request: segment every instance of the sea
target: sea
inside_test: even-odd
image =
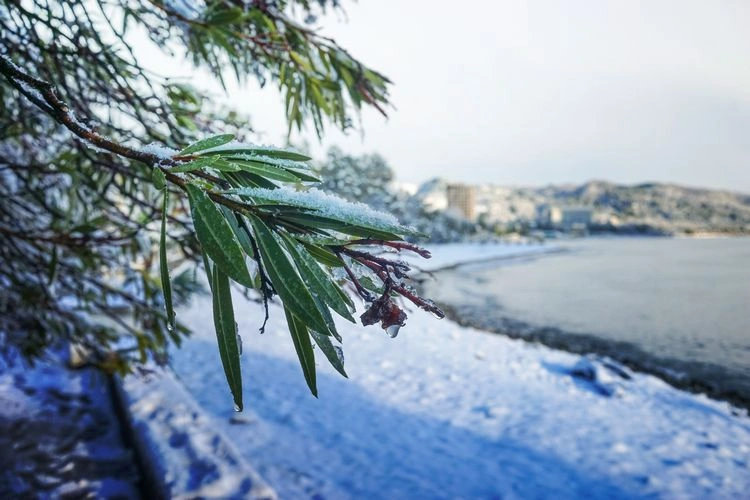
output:
[[[462,323],[584,354],[607,356],[635,369],[655,374],[678,386],[706,393],[750,409],[750,237],[704,238],[611,237],[570,240],[557,244],[559,251],[544,255],[467,265],[438,272],[436,279],[424,283],[425,293],[445,307],[452,318]]]

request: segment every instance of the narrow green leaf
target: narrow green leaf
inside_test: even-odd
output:
[[[234,23],[242,19],[243,9],[239,7],[233,7],[214,11],[208,15],[205,22],[211,25],[220,25]]]
[[[295,261],[302,277],[307,278],[309,287],[320,292],[319,297],[336,312],[344,318],[353,323],[357,323],[345,303],[341,301],[340,295],[334,290],[338,287],[328,275],[323,271],[315,260],[301,245],[288,235],[284,235],[285,240],[290,254]],[[335,328],[330,332],[335,333]]]
[[[284,307],[288,325],[306,382],[312,394],[317,398],[316,373],[314,354],[307,327],[304,322],[300,320],[286,307]]]
[[[218,156],[209,156],[207,157],[201,157],[195,160],[175,166],[170,168],[170,172],[175,173],[181,173],[194,171],[202,168],[210,166],[218,160]]]
[[[227,161],[222,157],[218,157],[218,160],[210,167],[218,171],[227,172],[237,172],[242,169],[237,164]]]
[[[259,218],[252,215],[248,217],[256,237],[256,242],[260,251],[264,267],[275,289],[284,303],[294,314],[313,329],[323,332],[328,331],[328,325],[325,319],[306,284],[298,274],[294,266],[286,254],[278,236]]]
[[[346,378],[348,378],[344,368],[344,364],[343,353],[340,347],[334,345],[331,340],[330,337],[311,330],[310,334],[317,345],[326,357],[330,363],[340,374]]]
[[[303,162],[311,160],[311,157],[303,154],[292,151],[282,149],[266,147],[246,146],[238,146],[237,147],[227,148],[217,151],[208,151],[204,154],[250,154],[260,156],[266,156],[272,158]]]
[[[300,172],[296,170],[292,169],[287,169],[287,171],[295,175],[299,180],[309,182],[319,182],[323,181],[319,177],[312,175],[307,172]]]
[[[315,191],[298,191],[268,190],[243,187],[227,189],[225,193],[246,197],[257,204],[266,205],[278,204],[296,206],[305,211],[288,218],[311,227],[332,229],[349,234],[387,240],[400,240],[402,235],[418,234],[415,229],[402,225],[394,218],[378,212],[362,204],[352,203],[338,197],[322,195]]]
[[[321,263],[330,267],[343,267],[343,261],[339,257],[329,250],[308,242],[302,241],[302,243],[313,257]]]
[[[178,153],[178,155],[186,155],[191,154],[208,149],[217,147],[228,143],[234,139],[234,134],[220,134],[222,135],[217,135],[200,140],[190,145]]]
[[[214,266],[213,273],[213,313],[219,351],[226,378],[234,399],[235,409],[240,412],[243,408],[242,395],[242,385],[239,350],[237,338],[237,330],[235,321],[229,281],[227,277],[218,266]]]
[[[287,182],[296,182],[299,178],[299,177],[281,168],[274,166],[270,166],[259,162],[243,160],[230,160],[227,162],[239,168],[237,169],[253,173],[262,177]]]
[[[197,237],[204,251],[219,268],[236,282],[249,287],[254,286],[247,268],[242,248],[228,222],[222,213],[204,191],[192,184],[186,184],[192,215]]]
[[[390,241],[402,240],[403,238],[394,232],[389,232],[376,229],[362,225],[356,225],[333,218],[319,216],[309,213],[300,213],[296,214],[284,215],[284,218],[297,223],[306,227],[321,229],[331,229],[346,234],[354,236],[376,239]],[[412,232],[404,228],[404,233],[412,234]]]
[[[222,157],[228,160],[243,160],[261,163],[287,169],[294,169],[308,171],[312,168],[306,163],[302,161],[297,161],[264,155],[244,153],[231,153],[229,154],[222,154]]]
[[[168,265],[167,256],[166,233],[167,215],[169,191],[165,189],[163,197],[161,226],[159,256],[160,260],[160,269],[162,289],[164,298],[167,317],[167,327],[170,332],[175,329],[175,315],[172,298],[172,291]]]
[[[157,190],[162,190],[166,188],[166,179],[165,175],[162,170],[158,167],[154,167],[152,173],[152,181]]]
[[[213,291],[213,266],[210,260],[205,253],[202,253],[202,257],[207,280],[209,286],[209,290]]]
[[[252,247],[249,236],[245,230],[240,226],[234,213],[226,207],[222,206],[219,207],[236,236],[244,252],[249,256],[254,257],[254,253]]]

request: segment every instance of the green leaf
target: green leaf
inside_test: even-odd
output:
[[[172,291],[167,258],[166,246],[166,235],[167,215],[169,191],[165,189],[163,197],[161,226],[159,255],[160,261],[160,271],[162,288],[167,316],[167,327],[170,332],[174,330],[175,326],[175,315],[172,298]]]
[[[242,153],[231,153],[229,154],[222,154],[222,157],[228,160],[245,160],[274,166],[285,169],[294,169],[308,171],[312,168],[305,162],[273,157],[265,155]]]
[[[403,238],[394,232],[388,232],[376,229],[363,225],[356,225],[336,219],[315,215],[311,213],[299,213],[297,214],[285,214],[284,219],[301,225],[306,227],[320,229],[331,229],[348,235],[390,241],[402,240]],[[404,232],[411,234],[412,232],[404,228]]]
[[[236,172],[240,170],[239,166],[235,164],[229,162],[225,160],[221,157],[215,157],[218,159],[210,167],[216,170],[226,172]]]
[[[166,188],[166,178],[164,172],[158,167],[154,167],[152,173],[152,181],[157,190],[162,190]]]
[[[343,261],[335,254],[329,250],[308,242],[302,241],[302,243],[313,257],[319,262],[330,267],[343,267]]]
[[[333,281],[320,267],[313,257],[298,243],[294,239],[287,235],[283,235],[286,242],[290,254],[296,263],[301,275],[309,280],[308,285],[311,289],[317,290],[323,293],[318,295],[328,305],[341,316],[351,322],[356,323],[345,303],[341,301],[340,295],[336,290],[338,287]],[[335,334],[335,327],[331,332]]]
[[[287,171],[295,175],[299,180],[309,182],[315,182],[319,183],[322,182],[321,178],[314,176],[307,172],[300,172],[296,170],[291,169],[287,169]]]
[[[192,184],[187,184],[186,187],[197,237],[201,244],[203,250],[219,268],[236,282],[249,287],[253,287],[253,283],[247,268],[243,251],[230,225],[222,213],[204,191]]]
[[[259,162],[243,160],[236,160],[235,159],[227,161],[231,164],[237,166],[239,170],[250,172],[265,178],[283,181],[286,182],[295,182],[299,179],[298,176],[291,173],[281,168],[274,166],[270,166]]]
[[[175,166],[170,168],[170,172],[175,173],[180,173],[189,172],[200,169],[205,167],[210,166],[217,161],[219,157],[215,156],[209,156],[207,157],[202,157],[192,161]]]
[[[179,156],[191,154],[208,149],[217,147],[228,143],[233,140],[235,136],[232,134],[222,134],[200,140],[190,145],[178,153]]]
[[[295,267],[286,254],[278,236],[259,218],[252,215],[248,217],[254,232],[265,270],[280,298],[292,313],[314,329],[321,332],[327,332],[329,328],[325,319],[306,284],[298,274]]]
[[[218,266],[214,266],[212,284],[214,322],[220,356],[227,381],[234,399],[235,409],[240,412],[243,408],[242,393],[242,384],[238,341],[229,281],[227,277]]]
[[[312,394],[317,398],[316,373],[314,354],[307,327],[304,322],[300,320],[286,307],[284,307],[288,325],[306,382]]]
[[[291,192],[280,190],[266,190],[253,188],[242,187],[229,189],[223,192],[230,194],[234,194],[248,198],[258,205],[280,205],[295,206],[299,208],[300,212],[296,214],[286,214],[285,218],[310,228],[325,229],[332,229],[347,234],[385,240],[399,240],[403,238],[399,235],[418,234],[415,229],[400,224],[396,220],[375,211],[361,204],[352,203],[334,196],[322,197],[318,194],[303,191]]]
[[[224,206],[219,206],[219,207],[236,236],[244,252],[249,256],[254,257],[254,254],[248,233],[241,227],[234,212],[233,212],[228,208]]]
[[[213,12],[208,15],[205,22],[211,25],[220,25],[234,23],[240,20],[243,13],[243,9],[239,7],[232,7],[219,10]]]
[[[340,347],[334,345],[331,340],[330,337],[311,330],[310,334],[315,342],[331,364],[340,374],[346,378],[348,378],[344,368],[344,363],[343,354]]]
[[[261,156],[266,156],[272,158],[282,159],[302,162],[311,160],[311,157],[295,152],[282,149],[266,147],[249,146],[238,146],[235,148],[227,148],[220,151],[207,151],[206,154],[251,154]]]

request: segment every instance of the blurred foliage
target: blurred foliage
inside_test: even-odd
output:
[[[351,291],[370,304],[366,319],[387,328],[404,323],[396,299],[402,297],[427,310],[438,310],[407,287],[407,265],[382,256],[382,250],[426,252],[402,240],[413,231],[392,219],[329,197],[314,188],[320,181],[302,153],[249,144],[247,119],[235,111],[218,109],[190,85],[167,80],[144,68],[129,41],[145,32],[168,55],[186,55],[196,67],[207,68],[222,85],[227,77],[277,84],[286,98],[285,112],[291,129],[310,121],[320,136],[328,123],[346,130],[363,104],[384,112],[388,105],[388,80],[309,26],[322,11],[340,8],[337,1],[249,1],[231,0],[72,1],[21,0],[0,2],[0,103],[0,258],[0,332],[5,350],[17,350],[30,360],[65,340],[89,348],[93,364],[125,372],[150,357],[164,362],[170,344],[179,344],[189,330],[174,311],[201,287],[195,275],[197,261],[203,263],[211,292],[219,352],[236,405],[241,408],[240,351],[230,289],[235,286],[267,303],[276,295],[281,299],[305,378],[316,394],[313,343],[340,373],[345,373],[332,312],[354,322]]]

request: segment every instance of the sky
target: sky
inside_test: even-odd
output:
[[[580,183],[594,178],[626,183],[658,181],[750,192],[750,2],[716,0],[600,1],[582,0],[492,1],[363,0],[342,2],[347,15],[331,14],[318,21],[322,33],[333,37],[359,59],[393,79],[392,108],[387,119],[372,111],[363,112],[364,133],[343,134],[330,127],[321,143],[311,131],[304,137],[319,157],[333,143],[352,153],[377,152],[385,157],[401,182],[417,183],[438,176],[454,181],[508,185],[541,185],[553,183]],[[250,87],[230,93],[232,105],[252,116],[252,124],[266,142],[285,143],[286,129],[281,98],[274,89]]]

